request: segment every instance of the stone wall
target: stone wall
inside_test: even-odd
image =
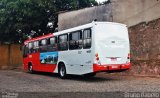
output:
[[[141,23],[136,25],[129,28],[129,32],[131,47],[131,51],[132,67],[129,73],[131,74],[135,74],[152,75],[160,75],[160,19],[158,19],[151,21],[146,23],[146,22]]]
[[[142,23],[135,26],[129,28],[130,40],[131,44],[131,48],[133,56],[133,59],[138,60],[148,60],[155,59],[153,60],[160,59],[160,19],[157,19],[147,23]]]

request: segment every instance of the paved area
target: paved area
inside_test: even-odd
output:
[[[65,80],[59,78],[57,74],[43,73],[30,74],[25,72],[12,70],[2,70],[4,71],[0,71],[0,92],[10,92],[8,91],[17,92],[160,92],[160,78],[146,77],[125,76],[118,76],[114,74],[110,74],[102,73],[95,75],[97,76],[89,79],[86,79],[82,77],[78,76],[70,76],[69,79],[65,79]]]

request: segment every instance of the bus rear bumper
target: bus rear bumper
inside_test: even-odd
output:
[[[124,71],[130,69],[131,65],[132,64],[129,63],[125,64],[111,64],[103,65],[93,64],[93,72],[119,72]]]

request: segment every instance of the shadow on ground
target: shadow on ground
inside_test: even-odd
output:
[[[101,74],[99,74],[93,77],[86,77],[78,75],[68,75],[67,79],[62,79],[63,80],[72,80],[77,81],[92,82],[97,82],[112,81],[117,81],[121,79],[119,78],[111,77],[111,76],[107,74],[106,77],[104,73],[102,77]],[[61,79],[59,76],[59,75],[54,73],[40,72],[36,72],[33,74],[47,76],[48,77]]]

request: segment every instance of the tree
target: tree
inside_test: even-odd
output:
[[[28,38],[28,36],[30,36],[34,37],[49,33],[50,32],[48,31],[53,32],[57,26],[58,15],[57,17],[57,15],[59,11],[66,11],[73,10],[86,7],[88,7],[98,4],[94,1],[96,0],[1,0],[0,3],[0,33],[1,39],[0,37],[0,42],[7,42],[11,43],[12,42],[16,43],[20,40],[22,41]],[[49,30],[47,26],[48,22],[52,22],[53,23],[53,27],[52,30]]]

